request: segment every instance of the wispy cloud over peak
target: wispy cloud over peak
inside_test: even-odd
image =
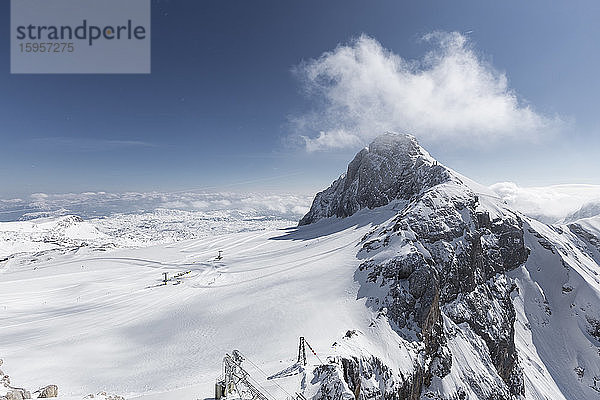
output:
[[[315,102],[312,111],[291,118],[293,135],[304,143],[308,151],[358,147],[365,144],[377,135],[389,130],[409,132],[422,139],[433,141],[450,139],[456,144],[481,145],[507,138],[535,140],[545,134],[555,133],[562,123],[559,118],[542,115],[523,102],[509,86],[506,74],[498,71],[476,53],[467,36],[457,32],[432,32],[422,37],[423,41],[433,46],[420,60],[407,60],[385,48],[374,38],[362,35],[315,59],[304,62],[294,69],[308,98]]]

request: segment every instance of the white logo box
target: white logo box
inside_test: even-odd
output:
[[[11,0],[11,73],[27,73],[31,74],[44,73],[117,73],[148,74],[151,70],[151,21],[150,0]]]

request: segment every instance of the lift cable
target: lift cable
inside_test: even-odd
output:
[[[261,368],[245,356],[246,361],[247,361],[252,365],[262,374],[267,378],[270,376],[264,372]],[[278,381],[274,380],[272,381],[284,392],[289,396],[292,398],[294,398],[294,396],[292,395],[278,383],[276,382]]]
[[[277,398],[266,390],[257,380],[248,375],[247,377],[246,375],[246,379],[250,380],[265,394],[270,397],[274,400],[277,400]],[[247,359],[246,359],[247,361],[249,360]]]
[[[323,361],[322,361],[318,355],[309,343],[309,342],[305,340],[306,345],[307,345],[312,352],[317,358],[321,364],[322,365],[324,365]]]

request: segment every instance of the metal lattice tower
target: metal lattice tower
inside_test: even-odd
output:
[[[215,387],[215,400],[224,400],[229,399],[234,400],[277,400],[277,398],[270,393],[255,380],[251,378],[249,374],[242,366],[242,362],[247,359],[237,350],[235,350],[230,354],[226,354],[223,360],[223,375],[217,379]],[[300,337],[298,352],[298,360],[295,368],[304,374],[304,368],[297,366],[300,365],[307,366],[306,345],[322,364],[320,359],[314,350],[304,337]],[[307,400],[303,394],[298,392],[291,394],[280,385],[275,383],[279,388],[287,394],[286,400]],[[253,366],[264,375],[267,379],[271,379],[279,374],[269,377],[263,370],[250,360],[246,360]]]
[[[241,365],[244,358],[239,351],[234,350],[231,355],[227,354],[226,355],[223,360],[223,365],[224,371],[223,380],[216,385],[221,385],[222,394],[221,395],[226,397],[229,394],[236,393],[240,399],[257,400],[269,400],[264,394],[249,381],[249,374]]]
[[[306,358],[305,345],[305,341],[304,337],[300,337],[298,354],[298,358],[297,362],[302,363],[305,367],[307,363]]]

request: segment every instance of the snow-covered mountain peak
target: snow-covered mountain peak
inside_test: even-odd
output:
[[[327,189],[317,194],[310,210],[300,221],[300,225],[306,225],[331,216],[347,217],[364,208],[374,208],[388,204],[394,200],[407,200],[429,188],[450,180],[461,181],[450,170],[433,159],[426,150],[421,147],[413,136],[406,134],[387,133],[378,137],[367,147],[361,150],[348,165],[347,172],[341,176]]]
[[[366,148],[369,152],[378,154],[387,157],[394,157],[399,159],[406,157],[412,158],[416,156],[429,156],[426,150],[420,146],[416,138],[409,134],[403,133],[387,132],[375,138]]]
[[[377,138],[351,161],[346,172],[327,189],[317,194],[309,212],[299,223],[304,226],[329,217],[360,217],[376,225],[362,238],[357,256],[362,262],[354,276],[359,285],[358,298],[363,299],[384,327],[387,323],[413,362],[402,365],[398,380],[385,374],[399,369],[357,341],[355,351],[341,358],[341,371],[360,371],[350,379],[341,379],[351,392],[361,391],[365,398],[458,399],[555,399],[596,398],[600,392],[600,377],[598,341],[600,337],[600,317],[594,305],[600,304],[598,236],[592,221],[584,225],[548,226],[512,210],[500,199],[471,180],[438,163],[411,136],[388,133]],[[384,222],[376,218],[384,208],[397,214]],[[322,380],[336,380],[333,372]],[[565,338],[565,343],[556,342],[555,337]],[[336,223],[330,220],[314,226]]]
[[[0,342],[12,346],[0,351],[11,364],[11,373],[36,386],[52,379],[66,395],[78,394],[84,388],[104,388],[146,397],[138,400],[204,398],[214,390],[214,378],[222,374],[220,359],[234,347],[242,351],[253,379],[261,374],[260,385],[274,400],[296,391],[309,400],[541,400],[600,399],[600,217],[586,218],[567,225],[547,225],[514,211],[487,189],[435,161],[410,135],[385,134],[357,154],[344,175],[317,196],[310,211],[297,229],[250,232],[251,224],[240,233],[215,236],[233,221],[238,232],[249,218],[228,218],[231,214],[198,216],[198,223],[190,225],[192,214],[165,210],[92,222],[73,217],[0,223],[0,310]],[[88,224],[113,238],[160,237],[180,226],[179,221],[210,234],[133,250],[74,244],[78,248],[55,257],[38,252],[30,257],[2,257],[3,246],[34,241],[26,247],[71,245],[69,238],[89,236],[85,243],[98,243],[98,231],[84,229]],[[306,339],[308,364],[303,366],[295,354],[298,335]]]

